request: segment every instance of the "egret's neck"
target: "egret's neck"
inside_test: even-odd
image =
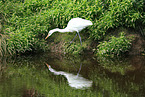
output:
[[[49,70],[55,74],[56,75],[63,75],[66,74],[62,71],[57,71],[53,69],[50,67],[49,66]]]
[[[72,32],[70,30],[66,28],[65,29],[61,29],[58,28],[54,29],[53,29],[49,31],[49,36],[53,34],[55,32],[59,32],[63,33],[68,32]]]
[[[53,29],[53,32],[59,32],[64,33],[65,32],[69,32],[69,30],[65,28],[66,29],[60,29],[56,28],[58,29]]]
[[[62,33],[69,32],[71,32],[66,28],[64,29],[57,29],[57,31]]]

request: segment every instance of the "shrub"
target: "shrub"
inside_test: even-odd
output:
[[[11,54],[11,51],[9,51],[7,42],[6,41],[7,35],[0,34],[0,56],[2,56],[6,55]]]
[[[97,47],[98,47],[97,54],[103,56],[118,56],[122,54],[123,53],[127,52],[131,47],[131,40],[127,39],[124,35],[124,33],[122,32],[120,37],[116,37],[112,36],[110,40],[108,42],[106,41],[100,43]]]
[[[129,27],[134,28],[139,25],[145,25],[144,19],[145,17],[144,18],[145,12],[144,14],[143,6],[145,2],[142,0],[136,0],[138,1],[130,0],[121,0],[123,1],[118,0],[114,0],[113,2],[110,0],[108,0],[107,4],[105,4],[109,6],[108,7],[104,13],[103,12],[99,19],[95,21],[96,23],[94,25],[94,30],[90,33],[90,37],[91,37],[95,40],[99,40],[103,38],[106,34],[106,31],[109,29],[115,28],[121,26]]]
[[[8,40],[7,40],[10,50],[14,50],[16,52],[22,52],[29,51],[33,49],[37,50],[41,50],[42,44],[43,46],[43,50],[47,49],[45,45],[46,45],[44,40],[42,39],[45,37],[49,30],[50,30],[57,27],[60,28],[65,28],[67,24],[70,19],[75,17],[79,17],[91,20],[93,22],[93,26],[89,27],[89,31],[84,31],[90,35],[87,37],[91,37],[94,41],[99,40],[101,40],[106,34],[107,30],[121,26],[131,27],[135,28],[138,24],[143,25],[145,24],[144,20],[144,0],[114,0],[112,3],[112,0],[73,0],[75,1],[69,0],[60,0],[62,1],[54,0],[2,0],[4,1],[0,1],[0,19],[2,18],[4,21],[3,26],[8,35],[10,35]]]
[[[98,14],[101,14],[103,10],[102,5],[102,1],[100,0],[88,2],[86,1],[69,1],[65,0],[61,1],[53,1],[39,0],[35,0],[29,1],[31,0],[25,0],[25,2],[24,3],[17,1],[19,2],[16,2],[8,1],[0,5],[6,5],[1,7],[3,9],[2,14],[6,14],[3,17],[7,19],[5,21],[7,25],[4,25],[4,26],[6,30],[5,30],[9,36],[9,39],[7,39],[8,44],[9,48],[12,52],[17,52],[19,53],[33,50],[33,49],[37,50],[41,49],[41,45],[43,44],[43,49],[46,49],[45,46],[46,45],[43,39],[46,35],[50,29],[57,27],[63,28],[66,27],[67,24],[70,19],[74,17],[80,17],[88,19],[91,19],[88,17],[91,17],[95,19],[96,15],[99,16],[101,16]],[[92,3],[97,5],[92,6],[91,7]],[[6,6],[7,3],[10,6]],[[78,13],[79,11],[79,15]],[[37,44],[36,42],[37,40]]]
[[[32,51],[39,50],[45,50],[47,46],[45,43],[45,41],[43,39],[41,40],[37,38],[35,38],[35,35],[31,32],[32,31],[28,32],[24,29],[19,29],[21,30],[16,30],[16,32],[11,32],[8,39],[7,38],[8,48],[12,53],[13,51],[13,54],[18,53],[23,53],[27,51],[31,51],[34,50]]]

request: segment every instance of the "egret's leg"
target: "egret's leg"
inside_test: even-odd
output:
[[[81,45],[82,46],[81,36],[80,35],[78,31],[78,33]]]
[[[75,36],[73,39],[70,43],[72,43],[76,37],[77,36],[77,32]]]
[[[67,47],[68,48],[74,40],[76,38],[77,34],[77,32],[75,36],[73,39]]]
[[[78,77],[82,67],[82,63],[81,62],[79,70],[77,74],[77,78]]]

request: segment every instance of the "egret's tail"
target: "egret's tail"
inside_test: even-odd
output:
[[[88,24],[89,25],[93,25],[93,23],[89,20],[87,20]]]

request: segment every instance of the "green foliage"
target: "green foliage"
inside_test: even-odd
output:
[[[144,25],[145,23],[143,22],[144,20],[144,15],[143,6],[144,2],[145,1],[141,0],[137,2],[136,0],[136,2],[132,0],[121,0],[123,1],[118,0],[114,0],[113,2],[108,0],[108,6],[109,4],[108,8],[102,15],[96,23],[96,25],[94,25],[96,28],[91,35],[94,39],[99,40],[97,39],[102,39],[106,33],[107,30],[111,28],[115,28],[119,26],[123,26],[130,27],[134,28],[139,25]]]
[[[114,0],[112,3],[112,0],[72,0],[60,0],[62,1],[54,0],[2,0],[4,1],[0,1],[0,19],[4,20],[3,24],[5,31],[10,36],[8,40],[9,47],[10,49],[15,51],[22,52],[29,51],[33,49],[38,50],[43,50],[47,49],[45,45],[46,45],[43,39],[45,37],[49,30],[50,30],[57,27],[60,28],[65,28],[67,24],[70,19],[75,17],[79,17],[91,20],[93,22],[93,26],[89,27],[88,33],[86,30],[85,32],[90,34],[90,37],[94,40],[99,40],[103,38],[106,34],[106,31],[111,28],[115,28],[119,26],[122,26],[131,27],[135,28],[138,24],[143,25],[145,24],[144,11],[144,0]],[[19,38],[23,37],[23,39]],[[27,41],[24,39],[28,39]],[[17,38],[18,36],[18,39],[14,39]],[[40,47],[43,46],[43,48]],[[34,47],[39,47],[37,48]]]
[[[45,51],[43,50],[47,49],[46,41],[43,41],[45,40],[38,37],[42,37],[41,34],[42,31],[47,29],[46,26],[41,25],[39,22],[34,22],[36,21],[36,17],[33,15],[34,13],[33,11],[29,10],[30,8],[27,9],[27,1],[25,7],[22,3],[18,2],[12,3],[14,2],[6,2],[8,3],[4,3],[4,5],[2,7],[3,10],[1,14],[3,14],[3,17],[1,18],[4,18],[7,25],[4,25],[5,29],[5,31],[9,36],[8,40],[7,38],[8,50],[12,52],[14,53],[12,54],[19,53],[23,53],[27,51],[41,50]],[[5,4],[8,4],[6,7]],[[38,21],[41,19],[39,18],[37,19],[39,19]],[[38,33],[39,32],[41,33]]]
[[[11,52],[8,48],[8,45],[6,41],[7,36],[2,34],[0,34],[0,56],[2,56],[6,55],[11,54]]]
[[[123,53],[127,52],[131,47],[131,38],[130,40],[125,37],[123,32],[122,32],[120,37],[116,37],[112,36],[110,40],[108,41],[101,42],[97,47],[98,47],[97,54],[97,55],[106,56],[112,56],[117,55],[118,56],[122,54]]]
[[[78,45],[74,43],[72,43],[70,47],[67,47],[65,51],[66,53],[75,54],[81,54],[83,51],[85,47],[84,48],[84,44],[83,46],[79,46],[82,44],[78,44]]]
[[[14,52],[12,53],[14,54],[18,52],[19,54],[20,52],[23,53],[27,51],[29,51],[41,49],[45,50],[46,46],[45,41],[43,40],[36,39],[34,34],[31,32],[25,32],[25,29],[20,29],[22,30],[15,30],[17,31],[13,33],[11,32],[9,36],[10,38],[7,39],[8,47],[9,50]]]
[[[25,2],[16,1],[10,0],[12,1],[2,2],[1,3],[2,6],[1,6],[3,17],[3,18],[7,19],[5,21],[7,25],[4,25],[6,31],[10,36],[8,40],[8,45],[9,43],[10,50],[14,50],[18,52],[23,52],[32,50],[32,48],[34,48],[33,44],[34,42],[32,38],[34,38],[35,41],[38,41],[38,45],[36,46],[40,47],[38,38],[44,38],[50,29],[57,27],[62,28],[66,27],[67,24],[70,19],[74,17],[80,17],[92,20],[98,18],[105,9],[103,9],[102,4],[103,4],[101,0],[99,0],[87,2],[87,0],[83,1],[74,1],[62,0],[64,1],[53,0],[53,2],[49,0],[50,1],[44,0],[25,0]],[[93,6],[92,5],[92,4],[97,4]],[[26,35],[25,34],[25,33],[29,35],[28,36]],[[24,39],[28,39],[27,41]],[[29,38],[27,37],[30,36]],[[78,13],[79,11],[79,15]]]

